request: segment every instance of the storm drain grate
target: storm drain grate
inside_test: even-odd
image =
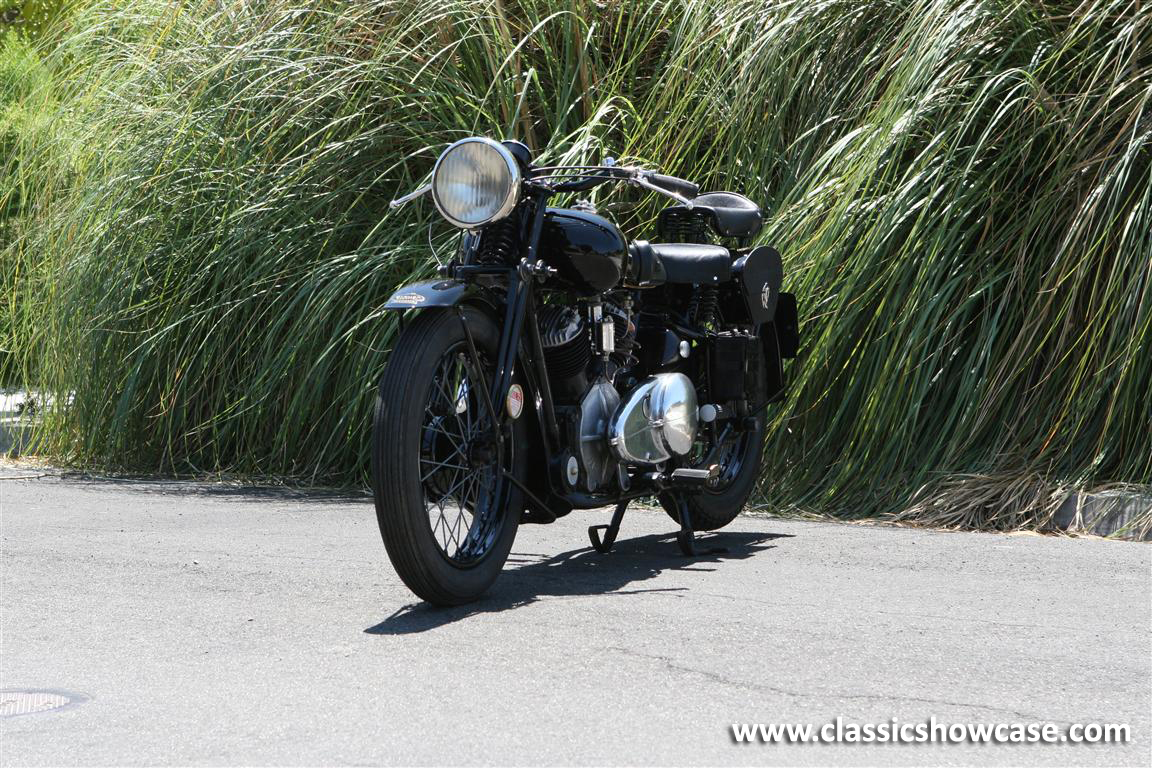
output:
[[[81,703],[86,700],[85,696],[56,690],[24,690],[6,689],[0,691],[0,717],[13,717],[50,711]]]

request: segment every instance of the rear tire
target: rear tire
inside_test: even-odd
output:
[[[722,486],[716,490],[706,489],[699,492],[680,495],[672,492],[665,492],[657,495],[661,506],[676,523],[680,525],[680,504],[682,500],[687,505],[693,530],[710,531],[725,527],[737,517],[754,489],[758,478],[764,448],[766,416],[762,413],[756,417],[755,428],[735,438],[739,441],[726,461],[721,462],[721,476],[724,480]],[[766,375],[762,363],[760,372],[761,382]],[[733,473],[727,464],[738,463]]]
[[[754,489],[759,473],[764,441],[764,417],[760,416],[757,421],[757,428],[742,439],[750,441],[738,472],[731,482],[718,491],[704,490],[700,492],[681,495],[671,492],[665,492],[657,495],[661,506],[676,523],[680,524],[680,500],[687,504],[693,529],[700,531],[713,531],[724,527],[737,517]]]
[[[483,378],[482,387],[490,390],[499,340],[499,327],[488,314],[469,308],[464,314],[485,370],[478,375],[473,371],[460,316],[454,311],[426,310],[419,313],[399,336],[379,384],[373,423],[372,468],[375,506],[381,535],[390,559],[402,581],[419,597],[436,605],[458,605],[478,599],[498,577],[512,546],[523,507],[522,493],[501,474],[506,469],[523,482],[525,474],[525,418],[517,419],[505,430],[502,448],[483,441],[490,419],[480,386],[472,382]]]

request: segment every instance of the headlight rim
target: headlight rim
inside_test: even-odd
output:
[[[523,173],[517,160],[503,144],[487,137],[473,136],[457,140],[450,145],[441,153],[434,166],[431,178],[431,194],[435,206],[444,219],[454,226],[464,230],[476,230],[507,217],[514,209],[519,202],[523,180]],[[478,223],[461,221],[447,212],[442,204],[437,193],[437,177],[441,169],[442,164],[452,151],[467,143],[481,143],[495,150],[505,162],[509,170],[510,178],[510,188],[502,204],[490,218]]]

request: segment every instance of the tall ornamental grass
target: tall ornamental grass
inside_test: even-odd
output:
[[[470,134],[520,138],[548,161],[595,161],[607,154],[752,196],[766,207],[769,223],[761,238],[784,252],[787,287],[800,297],[804,340],[787,403],[774,411],[759,500],[768,506],[860,515],[891,513],[953,525],[1042,525],[1068,490],[1150,481],[1152,471],[1152,6],[1133,0],[1071,2],[831,0],[767,3],[749,0],[349,2],[138,2],[86,2],[40,49],[54,77],[32,94],[46,128],[19,136],[1,190],[19,189],[24,203],[2,246],[13,329],[7,374],[59,395],[39,434],[41,450],[71,461],[168,471],[231,471],[355,483],[366,475],[371,394],[398,324],[379,307],[396,284],[427,275],[452,235],[427,204],[389,213],[386,200],[421,183],[445,143]],[[597,200],[621,202],[614,214],[631,236],[648,237],[658,201],[635,192],[600,189]]]

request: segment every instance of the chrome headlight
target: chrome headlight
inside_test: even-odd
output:
[[[432,193],[436,207],[451,224],[464,229],[473,229],[504,217],[511,213],[518,201],[522,179],[519,165],[508,149],[499,143],[487,138],[474,137],[457,141],[446,149],[437,161],[432,178]]]

